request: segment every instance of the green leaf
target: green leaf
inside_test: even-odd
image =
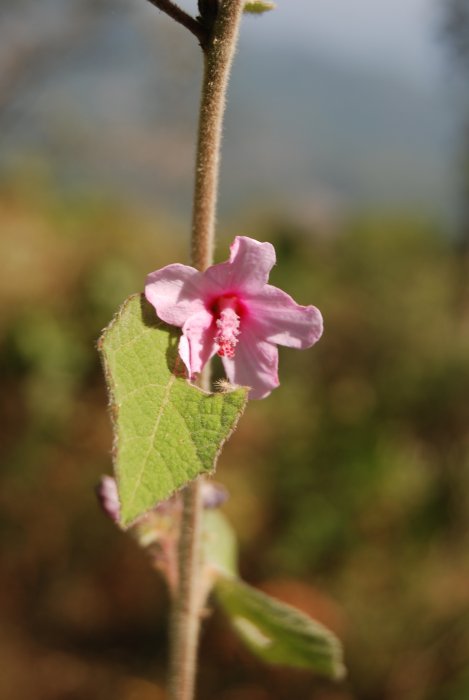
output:
[[[237,562],[238,556],[236,535],[231,525],[225,516],[217,509],[205,510],[204,515],[204,537],[203,541],[204,549],[204,562],[219,575],[223,575],[233,576],[237,574]]]
[[[332,632],[300,611],[271,597],[235,578],[218,577],[215,587],[215,594],[241,639],[254,654],[269,663],[311,670],[321,675],[335,679],[341,679],[345,674],[340,643]]]
[[[101,337],[98,346],[102,356],[110,398],[114,428],[114,464],[121,507],[121,526],[128,526],[160,501],[164,500],[200,474],[213,472],[219,452],[235,427],[247,401],[247,389],[241,388],[228,393],[209,394],[188,383],[177,349],[180,332],[158,319],[153,308],[142,295],[135,295],[128,298]]]
[[[272,2],[268,2],[263,0],[253,0],[246,2],[243,9],[245,13],[256,14],[261,14],[268,11],[275,9],[276,5]]]

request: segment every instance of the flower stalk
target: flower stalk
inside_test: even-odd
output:
[[[199,118],[192,225],[191,252],[192,265],[202,272],[213,263],[213,254],[221,140],[227,88],[244,4],[244,0],[220,0],[215,20],[208,39],[202,46],[204,61],[204,73]],[[184,504],[179,543],[179,568],[178,585],[174,598],[171,618],[169,700],[192,700],[194,692],[197,652],[202,604],[200,585],[202,509],[201,500],[201,482],[195,481],[184,490],[183,500]],[[208,364],[199,378],[199,386],[207,391],[210,387],[210,372]]]

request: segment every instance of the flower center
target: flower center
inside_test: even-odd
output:
[[[214,338],[215,342],[218,346],[217,354],[222,357],[233,358],[235,354],[235,348],[238,342],[240,319],[235,310],[237,306],[237,299],[234,297],[223,297],[218,300],[217,305],[218,317],[216,321],[217,331]]]

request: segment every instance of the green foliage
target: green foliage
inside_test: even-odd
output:
[[[221,447],[234,429],[247,401],[247,390],[242,388],[227,393],[207,394],[188,382],[177,349],[179,332],[160,321],[152,308],[142,295],[134,295],[127,300],[100,340],[99,347],[103,357],[115,428],[115,448],[114,461],[121,505],[121,524],[126,527],[159,502],[168,498],[177,490],[201,474],[213,472]]]
[[[210,569],[214,570],[215,574],[220,573],[233,576],[237,575],[238,569],[237,561],[238,557],[237,539],[234,531],[226,517],[217,509],[204,510],[204,536],[203,540],[204,554],[204,559]]]
[[[268,663],[297,668],[307,669],[324,676],[339,680],[344,674],[341,646],[335,636],[322,625],[292,606],[285,604],[246,584],[238,577],[236,534],[223,514],[218,511],[209,511],[204,513],[204,560],[213,584],[215,596],[240,638],[252,653]]]
[[[341,678],[344,674],[340,644],[332,633],[323,626],[298,610],[271,597],[235,578],[219,577],[215,587],[216,597],[229,617],[233,626],[242,640],[254,654],[269,663],[305,669],[335,679]]]

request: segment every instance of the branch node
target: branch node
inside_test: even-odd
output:
[[[203,47],[207,40],[207,31],[205,27],[199,19],[193,17],[171,0],[147,0],[155,7],[165,13],[177,22],[188,29],[198,40],[201,46]]]

